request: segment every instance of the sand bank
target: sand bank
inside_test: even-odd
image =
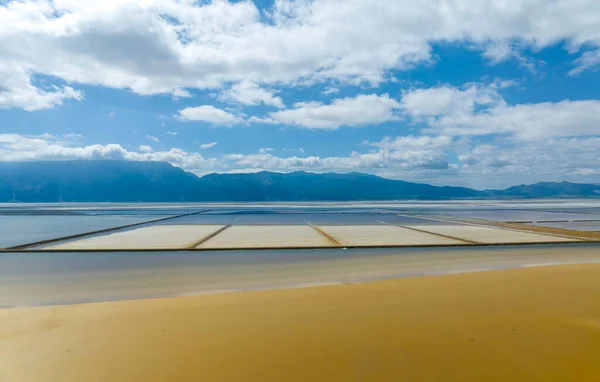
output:
[[[358,284],[174,298],[0,310],[0,381],[6,381],[283,381],[373,381],[377,380],[414,381],[597,381],[600,375],[600,265],[569,265],[451,275],[408,278]]]

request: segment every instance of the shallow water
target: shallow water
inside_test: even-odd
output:
[[[416,248],[360,249],[239,251],[107,253],[0,253],[0,307],[44,305],[199,294],[242,290],[287,288],[311,284],[328,284],[351,283],[380,279],[524,267],[538,265],[600,262],[600,246],[591,244],[552,245],[421,249]]]

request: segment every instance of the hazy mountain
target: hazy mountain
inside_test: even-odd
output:
[[[89,202],[96,201],[111,201],[115,202],[128,201],[154,201],[161,202],[187,200],[194,200],[198,187],[198,177],[166,163],[96,160],[58,161],[0,163],[0,201],[40,202],[71,201]]]
[[[488,197],[583,197],[600,196],[600,186],[590,184],[562,183],[541,183],[511,187],[505,190],[493,190],[479,191],[462,187],[440,187],[383,178],[359,173],[339,174],[332,173],[316,174],[303,172],[281,173],[263,172],[243,174],[210,174],[200,178],[167,163],[94,160],[81,161],[59,161],[0,163],[0,202],[101,202],[110,201],[114,202],[223,201],[314,201],[422,199],[483,198]]]
[[[478,197],[481,192],[461,187],[437,187],[425,184],[413,183],[387,179],[371,175],[357,173],[341,174],[332,173],[318,174],[303,172],[281,173],[264,172],[241,174],[210,174],[201,178],[202,189],[206,197],[211,189],[210,199],[217,200],[261,200],[270,201],[279,200],[283,201],[306,200],[381,200],[422,198],[427,199]]]
[[[504,197],[516,197],[533,198],[556,197],[600,197],[600,185],[594,184],[587,184],[573,183],[564,181],[562,182],[541,182],[529,185],[521,185],[510,187],[504,190],[486,191],[492,195],[496,195]]]

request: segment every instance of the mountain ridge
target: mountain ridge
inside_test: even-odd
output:
[[[200,177],[165,162],[142,162],[111,160],[76,160],[66,161],[0,162],[0,202],[224,202],[283,201],[330,201],[420,199],[425,200],[436,200],[480,198],[600,197],[600,185],[568,182],[540,182],[528,185],[516,185],[503,190],[476,190],[464,187],[440,186],[383,178],[376,175],[355,172],[347,173],[314,173],[302,171],[283,173],[264,171],[249,173],[208,174]]]

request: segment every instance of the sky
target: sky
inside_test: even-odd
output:
[[[600,182],[600,2],[596,0],[263,0],[248,1],[142,0],[0,0],[0,161],[91,159],[121,159],[139,161],[165,161],[196,174],[262,171],[361,172],[396,179],[442,185],[460,185],[483,189],[546,181]]]

